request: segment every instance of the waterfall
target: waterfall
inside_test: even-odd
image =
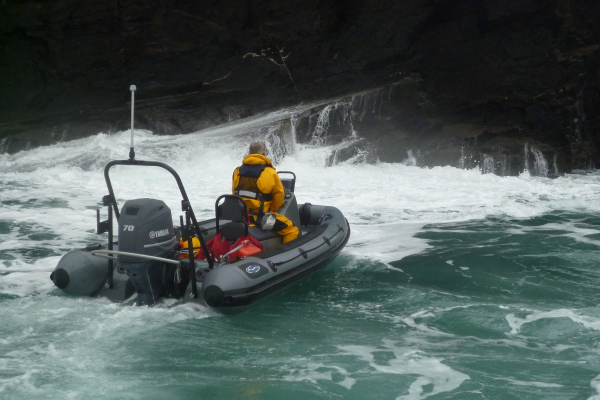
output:
[[[356,95],[351,98],[351,108],[352,114],[357,121],[362,121],[368,113],[375,115],[381,115],[381,110],[383,103],[383,99],[384,93],[382,88]]]
[[[0,141],[0,154],[6,153],[7,151],[8,146],[9,142],[8,138],[2,138]]]
[[[413,153],[412,149],[409,149],[407,152],[407,159],[403,160],[402,163],[403,164],[409,166],[417,166],[417,162],[416,158]]]
[[[318,146],[325,144],[326,138],[334,134],[352,136],[353,131],[352,122],[352,116],[350,110],[350,104],[342,101],[338,101],[327,106],[319,112],[316,124],[311,136],[311,144]],[[333,121],[335,124],[331,125]]]
[[[500,176],[507,176],[509,172],[510,168],[510,161],[509,157],[505,154],[502,154],[501,160],[499,161],[499,165],[496,165],[495,171],[495,175],[496,174]]]
[[[533,175],[540,176],[548,176],[548,164],[543,155],[541,151],[540,151],[534,147],[531,147],[530,150],[533,156],[534,160],[532,171],[533,171]]]
[[[529,158],[529,147],[527,143],[525,143],[524,148],[524,152],[523,156],[524,162],[524,172],[526,172],[530,173],[531,170]]]
[[[295,146],[297,142],[296,129],[298,123],[298,119],[297,115],[293,114],[290,118],[290,132],[291,140],[294,146],[294,150],[295,150]]]
[[[338,103],[336,102],[325,107],[319,114],[317,122],[314,130],[312,134],[311,144],[319,146],[323,144],[323,139],[327,134],[329,126],[329,116],[332,109],[333,108],[338,106]]]
[[[339,150],[340,149],[335,149],[326,161],[325,164],[328,167],[338,164],[339,160],[338,158]]]
[[[524,146],[524,155],[525,171],[528,171],[531,175],[536,176],[540,176],[547,177],[549,172],[548,162],[546,161],[542,152],[538,149],[533,146],[530,146],[526,143]]]
[[[254,132],[265,141],[272,161],[276,163],[280,162],[286,155],[294,155],[296,151],[295,124],[296,122],[292,116],[292,118],[283,120],[278,123],[263,127]]]
[[[483,158],[481,170],[483,174],[494,173],[495,173],[495,169],[494,160],[493,156],[492,156],[488,154],[483,154],[482,157]]]
[[[355,129],[355,124],[367,130],[378,124],[387,102],[394,91],[382,88],[360,93],[350,97],[342,98],[330,103],[316,104],[308,108],[298,111],[292,118],[292,135],[297,139],[297,143],[306,144],[316,147],[328,147],[333,146],[328,165],[332,165],[341,162],[360,163],[358,162],[376,163],[378,160],[376,147],[371,144],[369,140],[363,138],[360,129]],[[372,135],[376,132],[370,131],[364,136]]]
[[[458,164],[460,169],[465,169],[465,158],[466,158],[464,153],[464,149],[462,146],[460,150],[461,153]]]

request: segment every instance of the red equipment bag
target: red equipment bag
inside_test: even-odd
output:
[[[223,237],[221,233],[219,233],[206,243],[210,253],[212,254],[215,260],[219,261],[223,255],[230,251],[230,245],[228,241]],[[203,249],[200,249],[198,255],[194,258],[204,260],[206,259]]]

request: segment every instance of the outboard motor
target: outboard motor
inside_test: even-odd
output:
[[[174,233],[171,211],[163,201],[145,198],[126,201],[122,209],[119,220],[118,232],[119,251],[139,254],[147,256],[165,258],[172,258],[172,254],[178,241]],[[145,259],[140,257],[118,254],[119,266],[124,269],[131,280],[137,292],[137,305],[152,305],[163,295],[167,292],[168,283],[166,278],[174,267],[160,261]]]

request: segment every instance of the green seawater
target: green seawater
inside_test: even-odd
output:
[[[247,152],[249,138],[266,138],[271,152],[282,155],[275,163],[279,171],[295,171],[297,202],[337,206],[352,226],[350,240],[339,256],[323,269],[235,315],[219,315],[204,306],[167,299],[152,307],[136,307],[133,300],[119,305],[100,298],[72,298],[54,286],[49,275],[66,252],[108,239],[96,233],[96,208],[107,190],[103,172],[107,161],[126,159],[131,141],[130,132],[103,134],[9,155],[0,153],[0,400],[76,399],[89,400],[235,399],[252,400],[340,399],[459,400],[600,400],[600,267],[600,173],[580,171],[553,179],[532,176],[504,177],[448,167],[422,168],[395,163],[362,164],[360,158],[325,167],[339,146],[298,144],[277,122],[253,120],[185,135],[160,136],[147,131],[135,131],[136,159],[165,161],[179,173],[199,220],[213,218],[215,198],[231,191],[231,173]],[[182,200],[176,185],[159,172],[118,167],[111,172],[117,200],[148,197],[164,200],[177,223]]]
[[[520,219],[500,216],[454,223],[428,224],[415,235],[428,243],[428,249],[387,264],[344,252],[332,263],[305,280],[254,305],[239,315],[218,315],[200,306],[167,301],[153,308],[109,303],[101,299],[73,299],[55,289],[30,291],[24,295],[0,294],[0,398],[12,399],[370,399],[596,399],[600,373],[600,310],[598,306],[600,217],[570,212],[554,212],[532,218]],[[21,279],[46,280],[48,273],[21,274],[5,269],[1,277],[4,293]],[[29,235],[27,239],[43,243],[49,237]],[[21,254],[25,257],[47,258],[48,254]]]

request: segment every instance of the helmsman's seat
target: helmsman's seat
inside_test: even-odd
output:
[[[247,206],[243,199],[239,196],[226,194],[218,197],[215,203],[216,233],[220,233],[231,243],[243,236],[248,235],[249,231]]]
[[[247,206],[245,202],[241,196],[224,194],[218,197],[215,203],[216,229],[216,234],[220,233],[231,243],[237,241],[240,237],[249,235],[262,242],[275,238],[281,238],[275,231],[267,231],[255,226],[249,226],[249,216]]]

